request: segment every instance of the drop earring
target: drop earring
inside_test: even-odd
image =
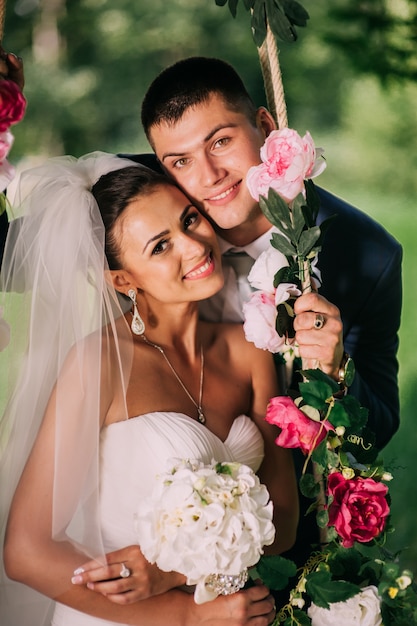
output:
[[[133,318],[131,324],[131,328],[132,332],[136,335],[142,335],[145,331],[145,326],[144,322],[140,316],[137,306],[136,295],[136,291],[133,289],[129,289],[127,296],[131,299],[133,307],[132,316]]]

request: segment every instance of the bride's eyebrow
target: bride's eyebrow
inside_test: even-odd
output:
[[[143,249],[143,254],[146,250],[146,249],[150,244],[164,236],[168,235],[169,234],[169,230],[165,230],[150,238],[145,245]]]

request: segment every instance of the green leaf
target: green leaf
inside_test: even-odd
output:
[[[292,223],[291,210],[286,202],[272,187],[268,189],[268,197],[260,196],[259,203],[262,210],[269,221],[286,232],[292,232]]]
[[[306,580],[306,590],[314,603],[318,606],[324,608],[329,608],[329,604],[332,603],[344,601],[360,592],[360,587],[349,582],[343,581],[332,580],[330,572],[326,570],[320,570],[307,575]]]
[[[300,490],[303,495],[308,498],[315,498],[320,491],[320,486],[318,482],[317,484],[312,474],[305,474],[301,476],[299,483]]]
[[[297,38],[297,34],[295,29],[285,14],[282,5],[278,0],[266,0],[266,11],[268,20],[271,30],[276,37],[284,41],[291,42],[295,41]]]
[[[234,19],[235,17],[236,19],[238,0],[228,0],[228,3],[229,9]]]
[[[306,257],[314,248],[320,236],[320,229],[317,225],[302,232],[298,242],[298,254],[301,256]]]
[[[265,39],[267,30],[266,27],[266,9],[264,0],[256,0],[253,6],[251,21],[251,25],[253,37],[255,43],[257,47],[260,47]]]
[[[348,413],[345,409],[342,403],[336,402],[333,406],[330,412],[329,416],[329,420],[335,428],[339,426],[350,427],[351,423],[350,417]]]
[[[295,0],[282,0],[283,7],[286,15],[291,22],[291,23],[301,27],[305,27],[309,18],[309,14],[300,3]]]
[[[328,512],[326,509],[322,509],[317,512],[316,517],[317,524],[319,528],[326,528],[328,524],[329,520],[329,517]]]
[[[275,288],[281,283],[297,283],[298,269],[298,265],[294,263],[290,263],[290,265],[282,268],[275,274],[273,284]]]
[[[327,441],[325,437],[322,442],[315,449],[312,454],[312,460],[322,468],[327,467],[328,460]]]
[[[279,233],[274,232],[272,235],[271,240],[273,247],[280,251],[287,257],[296,255],[296,249],[290,241],[284,236]]]
[[[305,192],[306,194],[305,205],[305,209],[308,209],[309,220],[308,221],[308,227],[315,226],[319,211],[320,205],[320,199],[317,192],[314,184],[312,180],[310,179],[304,181]]]
[[[301,371],[302,376],[308,380],[321,381],[325,383],[331,388],[333,392],[338,392],[339,388],[338,384],[330,377],[326,374],[320,369],[316,368],[317,369],[309,369]]]
[[[306,404],[310,405],[319,410],[325,411],[327,408],[326,400],[332,395],[332,387],[326,382],[310,380],[309,382],[303,382],[299,384],[299,389]]]
[[[290,299],[286,302],[282,303],[277,306],[277,315],[275,321],[275,327],[277,332],[280,337],[286,336],[289,338],[295,338],[295,333],[293,324],[294,314],[292,306],[294,299]]]
[[[353,547],[348,549],[338,546],[337,550],[331,554],[328,560],[328,564],[333,575],[338,577],[351,580],[355,578],[360,570],[363,560],[369,560],[360,553],[360,552]]]
[[[306,226],[305,218],[302,209],[302,205],[304,201],[304,197],[300,193],[292,204],[292,220],[294,232],[294,238],[297,243],[303,230]]]
[[[272,556],[262,556],[260,560],[256,565],[256,569],[260,577],[267,587],[271,589],[278,590],[284,589],[288,585],[289,579],[295,576],[297,571],[296,564],[290,560],[278,555]]]

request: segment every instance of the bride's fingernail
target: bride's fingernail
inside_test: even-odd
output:
[[[78,575],[77,576],[73,576],[71,579],[72,584],[78,584],[82,582],[82,576]]]
[[[88,582],[86,586],[87,586],[88,589],[93,590],[94,590],[94,584],[92,582]]]
[[[80,568],[75,569],[73,573],[74,575],[78,575],[84,573],[84,568],[82,567],[78,567]]]

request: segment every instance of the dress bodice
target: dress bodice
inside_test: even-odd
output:
[[[246,464],[256,471],[262,462],[264,450],[262,435],[252,420],[244,414],[235,419],[225,441],[223,441],[206,427],[187,415],[171,412],[154,412],[111,424],[102,430],[100,444],[100,517],[105,552],[111,551],[140,542],[135,532],[134,517],[141,500],[151,494],[157,476],[166,466],[170,459],[197,459],[207,463],[213,461],[236,461]],[[57,604],[53,626],[109,626],[114,623],[98,619]]]
[[[203,425],[186,415],[172,412],[155,412],[111,424],[102,431],[100,447],[101,480],[100,491],[100,510],[105,551],[114,550],[137,542],[133,523],[134,515],[141,498],[150,495],[157,475],[166,468],[167,462],[171,459],[197,459],[209,464],[212,460],[221,461],[238,461],[246,464],[256,471],[259,467],[263,457],[263,440],[257,427],[247,416],[241,416],[235,419],[227,437],[224,442]]]

